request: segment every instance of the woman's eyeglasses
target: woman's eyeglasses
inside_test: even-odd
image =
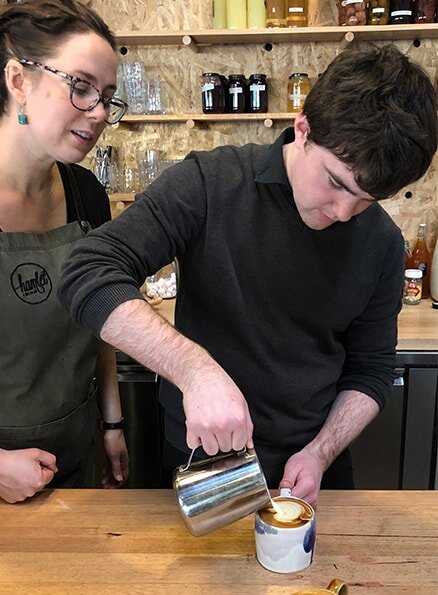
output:
[[[78,77],[75,77],[59,70],[41,63],[25,59],[21,59],[17,61],[25,66],[41,68],[56,75],[61,77],[68,82],[70,89],[70,100],[73,106],[77,109],[84,112],[93,110],[101,101],[107,114],[105,122],[109,124],[115,124],[122,118],[128,108],[128,104],[116,97],[105,97],[101,95],[99,91],[93,84]]]

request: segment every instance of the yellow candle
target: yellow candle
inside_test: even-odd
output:
[[[247,18],[248,28],[266,28],[266,9],[264,0],[247,0]]]
[[[246,0],[227,0],[227,25],[229,29],[245,29],[247,26],[247,11]]]
[[[213,29],[227,29],[227,0],[213,0]]]

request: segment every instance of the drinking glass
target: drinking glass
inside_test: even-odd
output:
[[[128,167],[124,167],[119,174],[119,191],[127,193],[132,192],[137,192],[139,187],[138,178],[138,172],[136,168]]]
[[[158,165],[158,159],[159,151],[154,149],[142,149],[137,151],[136,155],[140,186],[142,190],[148,186],[159,174]]]
[[[163,96],[161,81],[158,79],[147,79],[145,86],[145,112],[148,114],[165,114]]]
[[[141,62],[133,61],[135,62],[122,62],[123,66],[124,84],[127,101],[129,105],[128,112],[132,114],[143,114],[145,105],[145,84],[146,82],[144,68]]]

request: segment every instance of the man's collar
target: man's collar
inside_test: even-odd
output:
[[[283,145],[294,141],[294,132],[293,127],[289,127],[282,132],[281,134],[270,147],[265,161],[256,174],[255,179],[256,182],[265,183],[277,183],[289,185],[289,182],[284,164],[283,155]]]

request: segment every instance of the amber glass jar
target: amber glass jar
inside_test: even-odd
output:
[[[285,0],[266,0],[266,26],[271,28],[276,27],[286,27],[286,12],[285,7],[286,5]]]
[[[367,2],[357,2],[353,0],[342,0],[338,2],[338,19],[339,25],[345,26],[366,25],[367,17],[366,10]]]
[[[413,23],[413,9],[414,5],[413,0],[391,0],[390,7],[390,24],[409,24]]]
[[[436,0],[416,0],[414,7],[414,23],[434,23],[436,19]]]
[[[307,73],[292,73],[289,77],[287,92],[287,112],[298,112],[302,111],[303,105],[308,93],[309,93],[311,87],[309,78]]]
[[[220,75],[217,73],[203,73],[202,78],[202,109],[204,113],[223,113],[225,110],[225,97],[224,90]]]
[[[390,6],[390,0],[369,0],[367,16],[367,24],[374,25],[384,25],[388,24],[389,20]]]
[[[300,27],[307,26],[308,22],[308,0],[286,0],[286,27]]]

